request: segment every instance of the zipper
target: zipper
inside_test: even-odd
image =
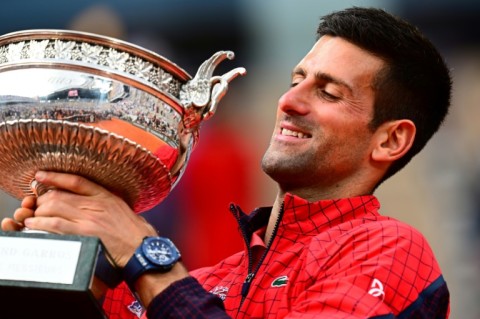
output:
[[[242,285],[241,294],[242,296],[238,310],[240,311],[241,307],[247,296],[252,282],[268,253],[272,245],[274,240],[284,213],[284,203],[282,203],[279,214],[275,223],[271,238],[268,243],[264,252],[260,258],[254,270],[252,272],[253,265],[252,254],[251,249],[248,243],[247,249],[248,253],[248,274],[245,279]],[[249,243],[249,239],[245,241]]]
[[[242,294],[242,303],[248,293],[250,286],[252,280],[255,274],[250,272],[247,276],[245,280],[242,285],[241,296]]]
[[[230,210],[236,219],[238,224],[247,249],[248,270],[248,274],[242,286],[242,292],[241,290],[242,299],[240,305],[243,303],[244,295],[248,294],[249,284],[253,278],[253,273],[250,272],[253,266],[252,253],[250,246],[250,238],[248,233],[243,222],[242,222],[238,212],[239,208],[232,204],[230,206]]]

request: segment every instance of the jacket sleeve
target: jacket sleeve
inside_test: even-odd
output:
[[[225,312],[222,300],[216,296],[206,291],[194,277],[188,277],[172,284],[152,300],[147,310],[147,319],[174,318],[185,318],[194,319],[207,318],[218,319],[231,318]]]
[[[443,319],[448,318],[449,312],[449,293],[443,278],[440,277],[422,292],[414,302],[400,312],[397,312],[380,297],[381,292],[380,288],[371,288],[369,292],[365,293],[363,288],[350,283],[348,278],[341,280],[329,279],[318,285],[314,285],[307,290],[296,300],[291,312],[283,318],[288,319],[304,319],[311,318],[319,319],[323,318],[327,319],[353,319],[357,318],[386,319],[406,318],[427,319]]]
[[[310,280],[292,302],[292,310],[286,318],[371,318],[380,319],[393,318],[444,319],[449,317],[449,293],[445,282],[431,249],[426,240],[418,231],[407,225],[396,222],[387,222],[364,228],[360,227],[338,239],[335,245],[336,249],[328,252],[329,260],[322,265],[318,265],[318,256],[326,250],[325,242],[317,244],[314,239],[310,245],[304,268]]]

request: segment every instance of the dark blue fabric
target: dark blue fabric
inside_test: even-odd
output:
[[[195,278],[191,277],[187,277],[172,284],[166,289],[152,300],[147,310],[147,316],[149,319],[172,318],[184,318],[195,319],[206,318],[217,319],[230,318],[225,312],[222,300],[216,296],[204,290]]]

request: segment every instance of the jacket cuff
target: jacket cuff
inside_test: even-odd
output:
[[[191,277],[187,277],[173,283],[153,299],[149,305],[147,311],[147,318],[230,318],[225,312],[223,303],[221,299],[215,295],[205,290],[195,278]]]

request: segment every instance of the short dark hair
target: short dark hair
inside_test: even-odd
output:
[[[447,114],[450,105],[452,81],[449,70],[443,58],[435,47],[416,27],[401,19],[378,8],[364,8],[354,7],[326,15],[322,18],[317,31],[318,38],[327,35],[340,37],[386,61],[386,67],[377,74],[374,83],[375,94],[374,113],[370,123],[370,128],[374,130],[384,123],[389,121],[401,119],[411,119],[417,128],[415,139],[411,148],[404,156],[393,163],[380,181],[377,186],[404,167],[425,145],[442,124]]]

